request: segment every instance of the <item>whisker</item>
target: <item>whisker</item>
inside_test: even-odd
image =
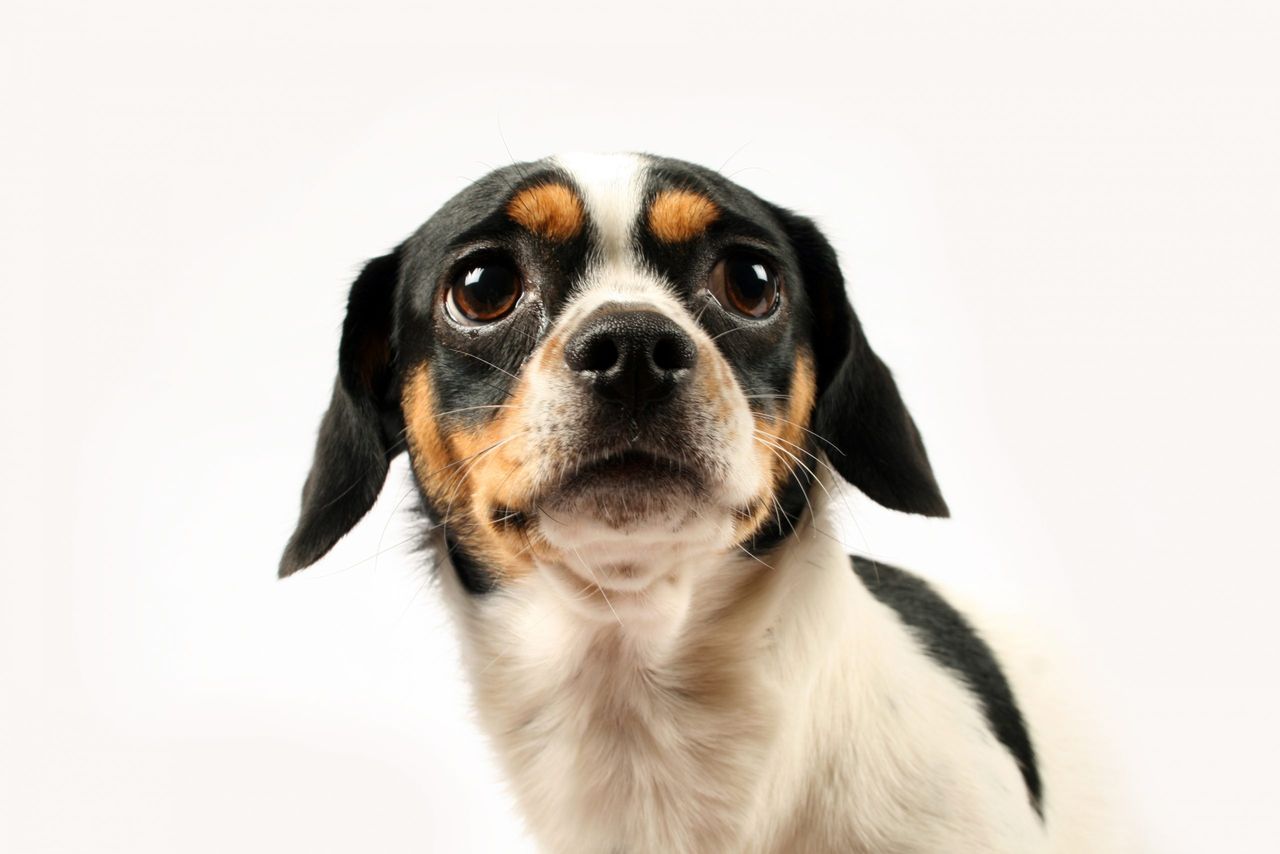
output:
[[[737,548],[749,557],[767,568],[771,570],[775,569],[772,565],[766,562],[746,549],[742,544],[735,544]]]
[[[466,457],[462,458],[440,468],[428,473],[421,478],[425,480],[457,466],[461,465],[476,457],[489,451],[513,439],[531,432],[530,430],[524,430],[489,446]]]
[[[749,551],[740,543],[734,543],[736,548],[752,559],[769,569],[774,571],[774,567]],[[706,517],[694,507],[688,508],[696,517],[705,521]]]
[[[839,473],[826,461],[806,448],[767,431],[763,431],[753,427],[753,431],[758,435],[781,442],[794,448],[813,460],[815,464],[826,468],[834,477],[839,478]]]
[[[446,349],[474,359],[481,362],[513,379],[519,379],[516,375],[497,365],[471,352],[443,345],[442,346]]]
[[[712,342],[716,341],[728,334],[732,332],[748,328],[744,326],[736,326],[710,337]]]
[[[794,524],[776,496],[770,491],[770,498],[773,504],[780,522],[784,521],[791,530],[793,536],[797,533]]]
[[[507,141],[502,126],[501,120],[499,117],[497,121],[500,138],[512,165],[520,176],[522,182],[527,181],[528,177],[515,158]]]
[[[810,429],[794,422],[776,415],[769,416],[772,420],[791,425],[801,430],[830,447],[842,456],[845,456],[844,451],[824,437]]]
[[[621,628],[625,629],[619,616],[610,601],[603,587],[596,576],[593,569],[584,560],[576,546],[571,546],[572,549],[582,565],[588,572],[604,600]]]
[[[694,318],[694,323],[697,324],[703,315],[715,302],[715,298],[712,294],[704,292],[705,299],[705,303]]]
[[[818,456],[806,448],[769,431],[753,427],[753,432],[768,439],[780,442],[797,450],[806,456],[816,460],[820,459]]]
[[[433,579],[432,575],[428,574],[424,580],[415,590],[410,599],[398,617],[396,623],[399,624],[409,612],[416,600],[419,594],[431,584]]]
[[[382,553],[381,549],[383,540],[391,523],[402,504],[416,490],[416,486],[411,486],[398,500],[388,515],[380,534],[377,545],[373,570],[376,574],[378,563],[377,556]]]
[[[716,171],[722,173],[729,163],[740,153],[752,143],[751,139],[742,144],[729,155]]]
[[[326,572],[317,573],[311,577],[318,578],[325,578],[337,575],[343,573],[372,560],[376,560],[379,555],[385,553],[390,552],[416,539],[420,535],[416,532],[406,538],[370,555],[343,568]]]
[[[808,495],[808,491],[805,484],[800,480],[793,467],[788,464],[778,453],[779,450],[786,450],[778,446],[771,445],[757,436],[756,439],[776,456],[783,465],[788,474],[796,479],[797,484],[801,487],[801,492],[808,507],[811,524],[816,518],[816,514]]]
[[[518,432],[504,439],[473,455],[469,458],[471,461],[465,470],[454,475],[454,484],[450,494],[446,497],[445,502],[449,509],[446,513],[445,523],[452,519],[454,502],[467,477],[484,456],[496,450],[506,444],[531,432],[527,429]]]
[[[480,405],[464,407],[437,413],[435,417],[443,417],[464,412],[485,409],[498,409],[519,408],[521,407],[511,404],[496,404],[492,405]]]
[[[776,445],[772,445],[776,448],[789,456],[802,468],[809,474],[815,484],[822,488],[827,495],[832,501],[829,491],[824,484],[822,484],[816,473],[811,469],[801,460],[785,448]],[[761,441],[767,443],[767,440],[761,439]]]
[[[356,476],[348,486],[343,489],[336,495],[324,504],[317,508],[316,511],[327,509],[337,503],[365,480],[365,474],[363,473]],[[407,437],[407,427],[401,430],[397,438],[388,447],[388,452],[398,449],[405,441]]]

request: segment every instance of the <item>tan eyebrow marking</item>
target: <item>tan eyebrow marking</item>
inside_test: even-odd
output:
[[[685,242],[702,234],[720,216],[720,209],[709,199],[700,193],[683,189],[674,189],[660,192],[650,206],[648,221],[650,231],[661,241],[669,243]]]
[[[526,188],[516,194],[507,205],[507,212],[511,219],[530,231],[557,242],[568,241],[580,233],[585,223],[585,216],[582,202],[573,190],[561,183],[548,183]]]

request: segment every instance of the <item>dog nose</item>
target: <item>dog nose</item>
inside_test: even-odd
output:
[[[697,351],[693,340],[672,320],[659,312],[648,310],[604,308],[598,311],[576,331],[563,349],[567,366],[589,384],[599,398],[632,408],[659,401],[671,395],[690,374],[696,363]]]

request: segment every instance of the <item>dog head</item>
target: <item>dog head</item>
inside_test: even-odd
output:
[[[423,502],[467,588],[479,593],[551,566],[600,566],[613,586],[641,585],[648,555],[768,550],[793,531],[819,467],[828,465],[875,501],[896,510],[934,516],[947,514],[921,439],[889,372],[870,347],[849,301],[834,251],[812,222],[768,203],[712,171],[682,162],[645,156],[578,156],[515,165],[493,172],[463,190],[390,254],[369,261],[351,289],[332,401],[323,419],[298,523],[279,566],[282,577],[316,562],[372,507],[394,456],[407,449]]]

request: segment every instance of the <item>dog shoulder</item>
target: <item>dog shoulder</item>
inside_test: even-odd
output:
[[[857,556],[851,558],[855,575],[872,596],[893,611],[931,659],[964,685],[974,698],[994,736],[1015,761],[1033,805],[1056,851],[1137,852],[1134,830],[1123,819],[1127,811],[1117,792],[1106,785],[1115,776],[1107,766],[1105,743],[1092,706],[1087,680],[1070,666],[1071,657],[1055,647],[1025,617],[1015,618],[968,606],[969,602],[903,569]]]
[[[1015,760],[1026,786],[1031,806],[1042,815],[1042,781],[1028,724],[1023,715],[1013,689],[995,653],[967,618],[925,580],[902,569],[856,556],[851,559],[855,573],[870,593],[883,604],[891,608],[916,637],[930,658],[956,676],[975,696],[994,735]]]

